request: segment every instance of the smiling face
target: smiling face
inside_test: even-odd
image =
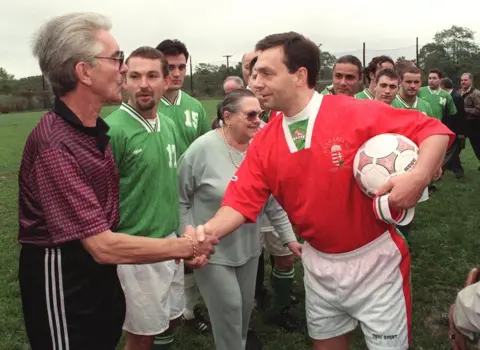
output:
[[[297,88],[297,78],[298,72],[290,73],[285,63],[284,51],[282,46],[277,46],[265,50],[261,52],[255,65],[255,78],[253,84],[253,89],[260,98],[265,109],[273,110],[285,110],[294,98],[295,99]],[[303,69],[305,68],[300,68],[299,71]]]
[[[224,111],[224,118],[228,131],[235,140],[240,143],[244,143],[250,141],[258,130],[261,122],[259,116],[262,110],[261,110],[259,102],[256,97],[242,97],[239,101],[235,108],[235,112]]]

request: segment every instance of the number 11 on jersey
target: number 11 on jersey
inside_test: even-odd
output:
[[[172,168],[177,168],[177,164],[176,149],[175,145],[171,144],[168,144],[167,146],[167,150],[169,158],[169,167]]]

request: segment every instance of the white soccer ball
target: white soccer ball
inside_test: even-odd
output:
[[[410,170],[414,167],[418,157],[418,146],[411,140],[404,136],[396,134],[382,134],[374,137],[365,142],[359,149],[355,156],[353,166],[353,174],[357,183],[362,191],[368,196],[373,198],[377,189],[387,182],[390,177],[401,174]]]

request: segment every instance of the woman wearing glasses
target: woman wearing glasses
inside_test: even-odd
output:
[[[179,162],[179,183],[181,232],[184,226],[190,224],[195,226],[203,224],[213,217],[220,207],[227,185],[245,157],[251,140],[259,129],[260,122],[259,115],[261,111],[259,103],[251,91],[244,89],[240,89],[232,92],[221,102],[217,117],[219,127],[198,138],[183,155]],[[194,272],[197,284],[208,309],[217,350],[245,350],[249,321],[253,305],[258,259],[261,252],[259,224],[244,224],[241,228],[222,239],[208,265]],[[264,210],[279,234],[283,243],[293,247],[299,244],[287,217],[280,205],[271,197],[265,206]]]

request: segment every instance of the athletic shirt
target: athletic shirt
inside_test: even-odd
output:
[[[181,156],[195,139],[212,129],[205,110],[203,106],[200,102],[183,91],[179,91],[175,100],[172,104],[164,95],[159,103],[158,110],[160,113],[165,115],[173,121],[176,127],[178,144],[177,152],[178,156]]]
[[[429,116],[429,117],[433,117],[433,114],[432,109],[429,103],[422,99],[417,97],[413,105],[409,105],[400,95],[401,94],[397,94],[396,97],[392,103],[392,107],[396,108],[407,109],[411,109],[419,111]]]
[[[395,232],[393,226],[377,219],[374,214],[372,200],[362,193],[353,176],[353,160],[359,147],[373,136],[384,133],[396,133],[406,136],[420,145],[426,137],[436,134],[449,135],[451,143],[455,135],[439,121],[416,111],[396,109],[386,104],[375,101],[353,99],[347,96],[331,96],[314,93],[309,103],[296,117],[276,116],[269,125],[255,136],[244,161],[229,184],[222,205],[231,207],[242,214],[250,222],[254,222],[270,193],[274,196],[287,213],[298,234],[317,250],[328,253],[342,253],[357,249],[374,240],[388,230]],[[306,130],[304,139],[299,133],[292,133],[292,127],[300,129],[295,123],[306,119]]]
[[[195,227],[208,221],[214,216],[220,207],[226,188],[236,169],[231,160],[225,140],[213,129],[196,140],[179,160],[178,181],[180,204],[180,233],[189,224]],[[259,256],[261,252],[259,230],[259,224],[247,223],[221,240],[210,260],[210,263],[232,266],[239,266],[244,264],[253,257]],[[283,243],[296,241],[296,236],[285,212],[272,196],[267,202],[266,198],[259,213],[267,212],[270,219],[274,222]],[[246,154],[231,148],[231,155],[237,165],[242,163]]]
[[[365,89],[361,91],[356,94],[355,93],[355,98],[360,99],[367,99],[372,100],[376,99],[374,97],[366,87]]]
[[[178,159],[175,126],[170,119],[157,113],[157,118],[153,120],[147,120],[130,105],[123,103],[119,109],[115,111],[104,120],[109,124],[110,143],[120,177],[120,222],[117,229],[120,232],[132,235],[163,238],[171,234],[177,230],[179,224],[177,174],[177,167]]]
[[[430,104],[432,111],[432,117],[442,120],[443,117],[447,115],[452,116],[457,113],[456,107],[450,94],[444,90],[440,89],[436,91],[431,90],[428,86],[419,88],[418,96]]]

